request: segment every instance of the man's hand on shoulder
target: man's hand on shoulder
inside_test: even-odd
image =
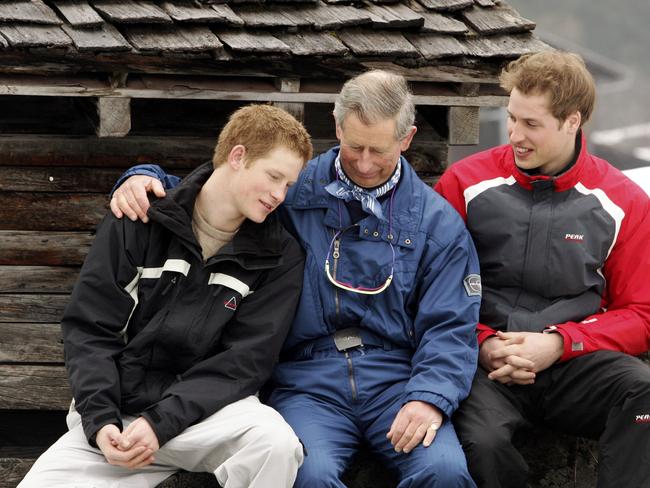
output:
[[[104,455],[108,463],[112,465],[124,467],[130,469],[136,469],[147,465],[153,462],[152,455],[153,451],[145,445],[132,445],[124,436],[116,425],[110,424],[102,427],[98,432],[96,436],[96,444]]]
[[[157,179],[153,177],[144,175],[135,175],[130,177],[118,188],[114,192],[110,202],[110,209],[117,218],[122,218],[124,214],[130,219],[134,221],[139,218],[144,222],[148,222],[147,211],[150,205],[147,195],[148,192],[153,192],[156,196],[160,198],[165,196],[165,191],[161,182]]]
[[[424,447],[428,447],[433,442],[437,430],[441,425],[443,421],[443,414],[438,408],[428,403],[420,401],[410,401],[403,405],[393,422],[387,436],[396,451],[407,453],[411,451],[421,443]]]

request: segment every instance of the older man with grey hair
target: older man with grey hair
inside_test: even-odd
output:
[[[400,487],[474,487],[457,437],[449,418],[468,393],[477,362],[476,327],[481,293],[478,260],[470,237],[455,210],[419,179],[401,153],[409,147],[415,132],[413,100],[404,77],[384,71],[370,71],[346,82],[335,104],[334,114],[339,145],[309,162],[279,211],[288,230],[296,237],[307,254],[303,289],[298,309],[274,375],[269,403],[283,415],[304,444],[306,456],[295,487],[342,487],[341,475],[362,440],[396,472]],[[155,166],[131,169],[126,175],[137,174],[116,191],[111,204],[116,214],[143,218],[148,205],[144,189],[164,193],[160,180],[168,186],[177,181]]]

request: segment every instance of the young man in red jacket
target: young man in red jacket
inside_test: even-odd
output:
[[[451,166],[435,187],[463,216],[478,250],[483,286],[483,296],[478,331],[480,364],[470,395],[453,418],[478,487],[526,487],[528,466],[511,441],[515,431],[531,422],[567,433],[600,439],[598,488],[650,487],[650,368],[634,356],[650,349],[650,272],[650,202],[647,195],[617,169],[588,152],[582,128],[592,113],[596,85],[579,56],[556,51],[525,56],[511,63],[501,74],[501,84],[510,94],[508,109],[509,144],[473,155]]]

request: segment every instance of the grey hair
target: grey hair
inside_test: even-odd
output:
[[[410,91],[406,80],[403,76],[384,70],[371,70],[347,81],[336,99],[333,113],[338,126],[343,127],[344,120],[349,113],[354,113],[364,124],[369,125],[385,119],[392,119],[396,121],[395,139],[400,140],[407,136],[414,123],[415,115],[415,109]]]

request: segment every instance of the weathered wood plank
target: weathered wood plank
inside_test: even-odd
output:
[[[465,54],[466,50],[461,42],[453,36],[442,34],[407,34],[407,38],[411,43],[425,59],[431,60],[449,56],[459,56]]]
[[[464,34],[469,31],[468,27],[462,22],[450,16],[445,14],[427,10],[415,0],[410,0],[407,4],[409,7],[424,19],[424,23],[420,29],[420,33],[436,33],[459,34]]]
[[[350,50],[334,36],[326,32],[311,32],[307,31],[293,34],[289,33],[276,35],[280,40],[290,47],[292,54],[298,56],[342,56]]]
[[[235,51],[254,53],[272,52],[283,53],[290,53],[290,48],[280,40],[269,33],[260,31],[253,32],[224,30],[215,32],[221,41]]]
[[[237,8],[237,14],[245,23],[245,25],[256,28],[288,28],[307,27],[314,23],[308,17],[299,15],[291,15],[290,9],[295,9],[298,7],[292,6],[264,5],[247,5]]]
[[[98,117],[98,124],[96,127],[96,133],[100,138],[109,137],[124,137],[131,131],[131,98],[101,97],[97,99],[96,105]]]
[[[488,58],[493,57],[507,57],[512,58],[531,53],[552,49],[550,46],[529,34],[520,34],[518,35],[500,35],[485,37],[474,37],[461,40],[466,54],[472,56]]]
[[[0,165],[25,166],[111,166],[125,169],[140,162],[155,162],[171,168],[193,168],[210,159],[215,145],[215,137],[162,136],[157,138],[150,136],[128,136],[124,138],[106,138],[100,139],[94,136],[73,137],[53,135],[0,135]],[[34,148],[40,148],[36,153]]]
[[[91,28],[79,27],[65,25],[61,27],[72,40],[76,47],[80,51],[127,51],[133,48],[113,25],[104,22],[98,29]]]
[[[107,195],[116,180],[122,173],[124,169],[52,167],[28,167],[0,166],[0,191],[33,192],[70,192],[81,193],[92,192]]]
[[[371,23],[371,15],[367,10],[347,5],[338,5],[326,4],[321,0],[311,5],[296,7],[293,14],[289,14],[285,11],[289,18],[301,17],[307,20],[317,30],[337,30],[344,27],[352,27]]]
[[[94,239],[93,235],[89,232],[51,232],[29,231],[0,231],[0,265],[25,266],[80,266],[83,262]]]
[[[161,3],[162,9],[174,20],[178,22],[193,22],[198,23],[227,22],[227,19],[209,5],[200,4],[196,2],[192,2],[173,0],[168,0]]]
[[[211,7],[217,14],[220,18],[220,21],[224,23],[230,24],[237,27],[244,25],[244,21],[236,15],[229,5],[225,4],[220,5],[212,5]]]
[[[482,7],[492,7],[496,5],[496,3],[492,0],[474,0],[476,4],[480,5]]]
[[[426,66],[412,67],[404,67],[391,62],[381,61],[366,61],[362,63],[365,68],[370,69],[388,69],[393,70],[402,74],[410,80],[428,81],[428,85],[435,85],[439,82],[458,82],[463,83],[467,82],[474,83],[486,84],[494,87],[498,86],[498,76],[500,72],[498,65],[487,65],[486,63],[469,66],[463,66],[439,64]]]
[[[69,299],[68,295],[25,294],[24,294],[0,294],[0,322],[11,323],[59,323],[62,317],[64,309]]]
[[[450,107],[448,113],[449,141],[450,145],[474,145],[479,143],[479,107]]]
[[[380,28],[420,28],[424,23],[424,19],[422,15],[412,10],[407,6],[402,4],[391,5],[387,7],[382,5],[369,5],[366,10],[370,13],[372,20],[373,27]]]
[[[9,47],[9,45],[6,39],[0,34],[0,49],[5,49]]]
[[[50,24],[59,25],[63,23],[53,11],[40,0],[18,0],[16,1],[4,1],[0,3],[0,22],[23,22],[37,24]]]
[[[508,6],[500,5],[497,7],[490,8],[474,7],[461,12],[462,17],[479,33],[483,35],[513,33],[529,31],[534,29],[536,25],[533,21],[521,17],[517,11]]]
[[[93,229],[105,215],[108,201],[107,196],[94,194],[69,194],[13,192],[0,192],[0,230],[86,230]],[[47,212],[43,209],[56,209],[56,212]]]
[[[63,363],[63,348],[61,330],[59,323],[46,324],[14,323],[0,323],[0,363]]]
[[[94,8],[104,15],[111,21],[117,23],[173,23],[172,19],[162,10],[152,2],[147,0],[92,0],[92,4]]]
[[[436,11],[449,11],[460,10],[464,9],[473,5],[474,0],[416,0],[421,4],[428,9]]]
[[[70,293],[78,275],[78,268],[72,267],[30,266],[8,266],[0,265],[0,276],[2,276],[2,280],[0,280],[0,293]]]
[[[316,9],[311,11],[310,15],[316,15],[320,17],[324,20],[333,16],[338,22],[338,27],[351,27],[364,25],[372,22],[371,16],[367,10],[347,5],[343,5],[325,6],[321,4]],[[327,27],[328,22],[323,22],[320,24],[316,22],[316,27],[319,27],[323,29],[335,27]]]
[[[98,27],[105,23],[103,20],[93,8],[88,4],[86,0],[54,0],[54,5],[72,27]]]
[[[379,32],[362,29],[352,29],[348,30],[344,30],[338,33],[340,40],[356,54],[362,56],[382,55],[383,56],[416,56],[418,53],[417,49],[399,32]]]
[[[66,47],[72,45],[72,41],[58,25],[39,25],[17,24],[4,24],[0,26],[0,32],[7,40],[11,46],[16,48],[39,47]]]
[[[132,45],[143,52],[202,52],[208,50],[218,51],[223,49],[223,45],[207,26],[190,26],[186,25],[180,26],[137,26],[124,27],[125,36]]]
[[[66,372],[64,366],[52,366],[0,365],[0,409],[35,410],[64,410],[68,409],[72,396],[68,385]]]
[[[463,22],[457,20],[435,12],[425,12],[421,13],[424,19],[424,24],[420,30],[423,33],[429,32],[433,33],[454,34],[464,34],[470,31],[468,28]]]

